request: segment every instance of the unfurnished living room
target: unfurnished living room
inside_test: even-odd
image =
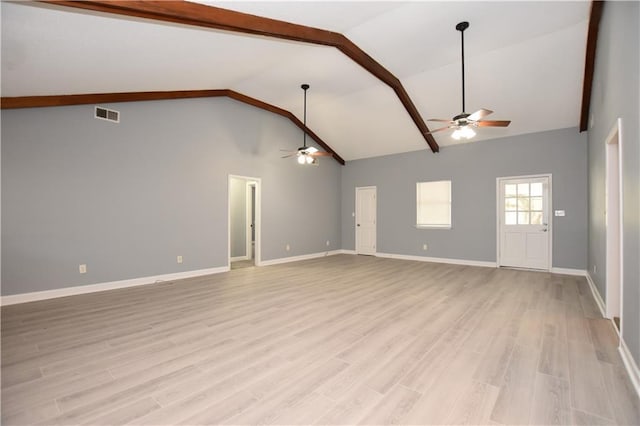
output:
[[[307,425],[311,424],[640,425],[640,1],[280,1],[1,1],[1,421],[3,425]]]

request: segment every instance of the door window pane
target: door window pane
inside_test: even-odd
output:
[[[510,196],[516,196],[517,194],[517,185],[515,184],[505,184],[505,196],[509,197]]]
[[[517,223],[517,213],[515,212],[506,212],[505,215],[505,224],[510,225],[516,225]]]
[[[516,198],[505,198],[505,210],[508,211],[516,211],[517,209],[517,203]]]
[[[531,202],[530,206],[531,210],[538,211],[542,211],[543,209],[542,197],[531,197]]]
[[[518,212],[518,224],[524,225],[529,224],[529,212]]]
[[[542,225],[542,212],[531,212],[530,218],[532,226],[533,225]]]
[[[542,193],[543,187],[542,183],[538,182],[539,183],[531,183],[531,196],[542,196]]]
[[[518,211],[528,211],[530,208],[529,198],[527,197],[519,197],[518,200],[517,205],[518,203]]]
[[[528,196],[529,194],[529,184],[527,183],[523,183],[517,185],[518,196]]]

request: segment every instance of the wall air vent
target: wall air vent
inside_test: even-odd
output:
[[[101,107],[96,106],[95,109],[95,118],[104,120],[118,123],[120,114],[119,111],[112,110]]]

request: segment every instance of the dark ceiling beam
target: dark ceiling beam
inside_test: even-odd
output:
[[[580,132],[586,131],[588,127],[593,80],[596,54],[597,43],[599,28],[604,2],[596,0],[591,2],[591,8],[587,39],[585,65],[582,96],[581,112],[579,128]]]
[[[2,109],[9,109],[62,106],[89,104],[126,102],[194,98],[226,96],[227,90],[191,90],[187,91],[173,91],[139,92],[107,93],[91,94],[61,95],[37,96],[7,97],[2,97],[0,105]]]
[[[228,89],[221,90],[162,91],[158,92],[137,92],[67,95],[11,97],[1,97],[0,102],[0,108],[7,109],[66,106],[75,105],[143,101],[213,97],[227,97],[235,100],[270,112],[285,117],[307,134],[320,146],[327,152],[331,153],[332,157],[343,166],[346,161],[341,157],[313,131],[307,127],[296,117],[291,112],[262,101]]]
[[[180,1],[89,1],[41,0],[45,3],[129,16],[221,30],[251,34],[335,47],[387,85],[392,88],[433,152],[439,152],[439,147],[422,117],[398,78],[342,34],[330,31],[247,14],[205,5]]]

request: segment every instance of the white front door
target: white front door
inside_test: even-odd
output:
[[[550,202],[550,176],[537,176],[518,178],[498,178],[498,227],[498,265],[503,266],[549,270],[551,265],[550,256],[551,252]]]
[[[356,253],[361,254],[372,255],[376,253],[376,187],[363,187],[361,188],[356,188]]]

